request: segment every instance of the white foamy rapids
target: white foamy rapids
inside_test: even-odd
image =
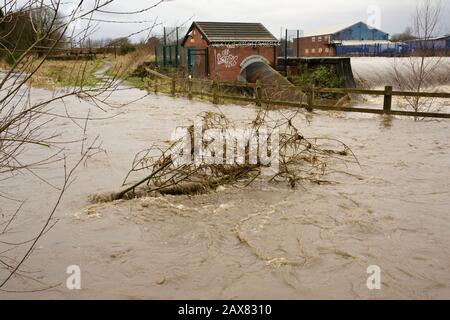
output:
[[[396,89],[400,89],[399,83],[398,79],[410,79],[421,62],[420,58],[397,58],[375,57],[359,57],[351,59],[353,72],[355,79],[360,86],[376,89],[386,86],[392,86]],[[426,70],[432,70],[425,80],[425,86],[428,90],[448,92],[450,89],[450,57],[431,57],[424,60]]]

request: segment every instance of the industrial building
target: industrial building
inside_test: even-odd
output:
[[[340,57],[357,56],[403,56],[409,54],[409,48],[407,44],[403,42],[394,42],[381,40],[379,41],[372,41],[346,41],[336,42],[334,45],[336,56]]]
[[[358,55],[373,54],[373,55],[382,53],[385,50],[398,50],[389,40],[389,34],[377,29],[371,27],[362,21],[351,25],[344,25],[318,29],[304,36],[294,40],[294,46],[296,50],[296,56],[301,57],[329,57],[354,54]]]
[[[450,55],[450,35],[446,35],[446,36],[427,39],[420,39],[405,41],[408,47],[410,55],[411,54],[424,53],[428,53],[434,55]]]
[[[243,66],[250,61],[257,59],[265,62],[274,68],[277,60],[277,48],[280,44],[277,38],[271,33],[260,23],[213,22],[194,22],[189,29],[187,34],[181,44],[183,49],[181,59],[182,66],[186,68],[190,76],[198,78],[208,78],[212,79],[216,77],[220,80],[232,81],[237,80],[241,72]]]

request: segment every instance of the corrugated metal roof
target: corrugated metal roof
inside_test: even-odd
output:
[[[450,35],[446,35],[444,36],[436,37],[425,39],[419,39],[421,38],[417,39],[407,40],[404,42],[412,42],[429,41],[434,41],[450,39]]]
[[[203,34],[208,42],[212,43],[223,42],[271,42],[278,43],[278,41],[272,33],[266,29],[266,27],[260,23],[247,23],[225,22],[194,22],[194,26],[195,24]]]
[[[393,44],[393,42],[386,40],[335,40],[337,41],[332,41],[333,44],[346,46],[363,45],[374,45],[378,44],[383,45]]]

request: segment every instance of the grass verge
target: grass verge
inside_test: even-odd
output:
[[[96,76],[96,72],[103,66],[103,59],[96,59],[91,61],[68,61],[46,60],[33,76],[30,81],[31,85],[38,87],[94,87],[99,83],[100,79]],[[41,61],[37,60],[32,64],[32,67],[36,67]]]

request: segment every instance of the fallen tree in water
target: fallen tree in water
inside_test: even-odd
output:
[[[190,195],[203,193],[227,185],[238,185],[247,187],[259,179],[271,183],[284,183],[293,189],[303,182],[322,184],[331,183],[323,178],[330,172],[329,165],[333,159],[334,161],[359,163],[348,146],[338,140],[330,139],[306,139],[294,124],[298,112],[288,117],[279,112],[275,114],[282,116],[277,120],[270,119],[267,111],[260,111],[252,122],[246,126],[247,130],[238,130],[236,124],[220,113],[207,112],[200,115],[198,121],[185,130],[181,137],[177,136],[172,145],[164,149],[153,147],[138,154],[124,182],[124,186],[128,186],[123,191],[106,196],[95,196],[92,201],[101,202],[155,195]],[[129,184],[130,177],[143,172],[149,173],[144,178]],[[333,149],[325,149],[318,145],[319,141],[333,144]]]

